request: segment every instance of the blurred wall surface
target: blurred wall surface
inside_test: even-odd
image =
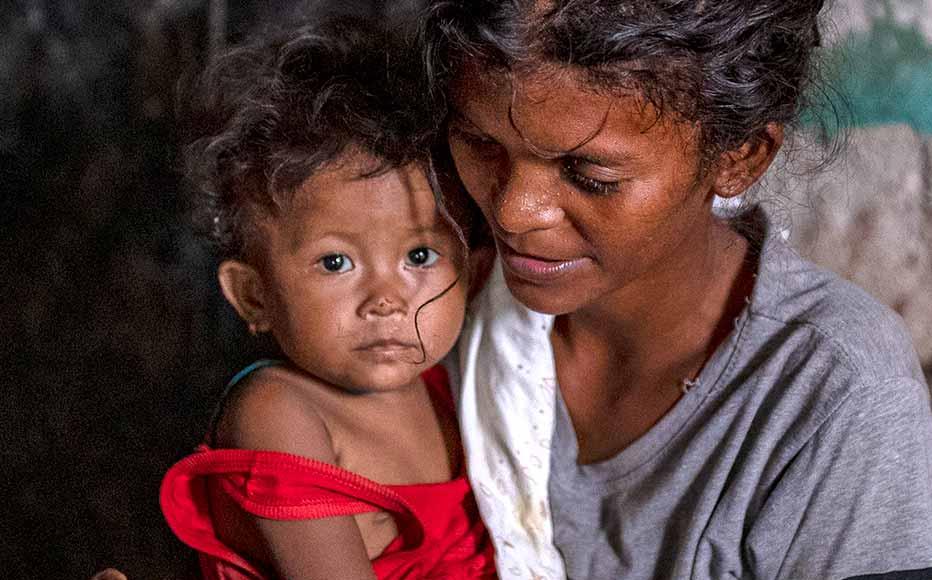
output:
[[[258,352],[218,295],[211,258],[186,227],[177,162],[172,89],[182,72],[202,61],[212,48],[236,40],[261,20],[285,21],[297,13],[318,9],[321,2],[186,0],[0,0],[0,263],[5,274],[0,280],[0,344],[2,489],[9,494],[0,513],[0,576],[6,578],[81,579],[107,566],[117,566],[135,580],[185,577],[191,559],[163,524],[157,505],[158,485],[164,470],[199,441],[217,396],[229,375]],[[794,170],[806,157],[787,158],[773,170],[765,185],[769,200],[779,200],[793,242],[818,261],[858,281],[904,315],[932,370],[932,260],[930,256],[932,156],[932,0],[836,0],[825,50],[836,88],[848,95],[852,146],[830,169],[820,173]],[[380,6],[359,1],[332,2],[342,10],[370,11]]]
[[[932,0],[840,0],[832,4],[831,22],[826,31],[825,76],[836,93],[829,93],[848,142],[829,167],[819,168],[819,144],[809,142],[794,153],[792,146],[765,179],[762,195],[785,221],[792,241],[806,256],[859,284],[904,317],[928,376],[932,378]],[[823,108],[821,115],[831,117],[831,110]]]
[[[830,58],[839,80],[836,88],[850,100],[853,124],[860,125],[904,124],[927,134],[932,134],[932,0],[835,0],[832,13],[835,28],[826,33],[832,54]]]
[[[221,359],[236,356],[236,345],[220,339],[231,323],[209,282],[210,260],[183,224],[175,166],[172,88],[181,71],[203,57],[208,43],[206,4],[197,2],[26,2],[5,2],[0,21],[0,139],[2,278],[3,382],[0,427],[3,438],[2,489],[13,492],[3,509],[2,576],[9,578],[84,578],[103,565],[118,564],[136,578],[173,578],[182,574],[185,556],[160,520],[156,498],[159,475],[195,437],[223,372]]]
[[[185,577],[191,560],[162,521],[157,502],[159,482],[164,471],[200,440],[216,398],[232,371],[255,356],[256,350],[217,293],[212,259],[186,225],[176,149],[173,94],[177,80],[225,42],[234,42],[263,21],[288,21],[319,9],[313,1],[129,0],[0,1],[0,262],[2,388],[0,489],[9,494],[0,510],[0,578],[80,579],[108,566],[117,566],[135,580]],[[378,5],[351,0],[332,3],[335,10],[365,13]]]

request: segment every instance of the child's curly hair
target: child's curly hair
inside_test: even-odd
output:
[[[417,162],[427,164],[437,121],[431,116],[422,82],[418,84],[418,60],[396,33],[372,20],[345,16],[266,35],[226,52],[210,63],[189,90],[179,94],[187,144],[184,153],[186,174],[194,187],[192,212],[196,227],[212,241],[221,259],[253,256],[257,218],[285,209],[292,193],[315,172],[354,146],[372,155],[382,163],[373,173]]]
[[[808,88],[814,79],[812,49],[820,44],[819,15],[825,0],[557,0],[430,0],[421,28],[425,62],[440,101],[466,61],[478,61],[481,65],[507,73],[546,64],[567,65],[581,72],[595,91],[638,90],[663,114],[670,113],[699,127],[706,162],[759,136],[769,122],[790,124],[796,121]]]

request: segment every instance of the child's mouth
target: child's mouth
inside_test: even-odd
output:
[[[368,351],[376,353],[382,352],[386,353],[399,352],[404,352],[413,349],[419,349],[417,344],[402,341],[395,339],[379,339],[367,342],[355,348],[356,351]]]

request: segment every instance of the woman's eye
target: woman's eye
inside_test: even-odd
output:
[[[343,254],[331,254],[325,256],[319,260],[319,264],[328,272],[339,273],[350,271],[354,265],[351,259],[347,256]]]
[[[495,144],[495,141],[486,137],[467,132],[458,131],[457,134],[461,139],[474,146],[487,146]]]
[[[433,249],[425,247],[421,247],[411,250],[407,255],[407,264],[417,267],[428,267],[433,265],[439,259],[440,255]]]
[[[583,168],[588,162],[573,158],[564,160],[562,170],[564,176],[584,192],[600,195],[608,195],[618,192],[621,180],[611,180],[597,179],[588,175],[583,172]]]
[[[454,127],[449,130],[449,138],[461,141],[464,144],[474,150],[487,150],[497,145],[497,141],[486,136],[477,134]]]

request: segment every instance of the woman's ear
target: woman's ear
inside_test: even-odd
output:
[[[251,333],[264,332],[270,330],[270,324],[266,292],[259,272],[252,266],[238,260],[224,260],[218,268],[218,278],[223,294],[239,315],[247,324]]]
[[[713,192],[720,197],[734,197],[742,194],[756,182],[764,173],[772,162],[783,143],[784,135],[783,125],[778,123],[768,123],[760,134],[749,140],[736,149],[723,153],[718,162],[718,168],[713,185]]]

